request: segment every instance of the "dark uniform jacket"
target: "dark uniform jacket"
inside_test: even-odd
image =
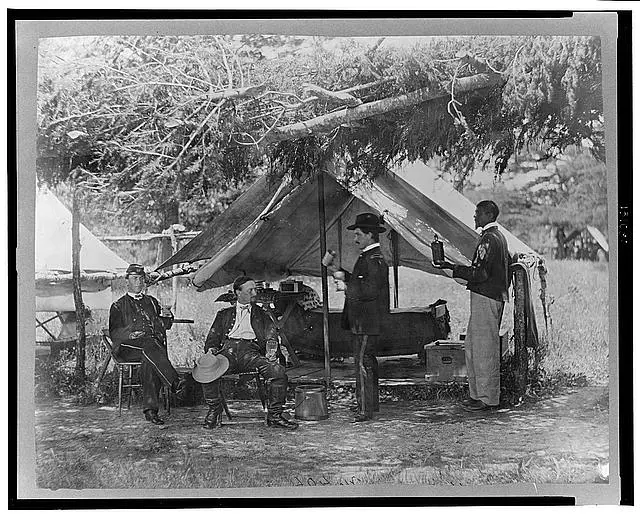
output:
[[[384,259],[379,246],[375,247],[359,255],[352,272],[345,272],[347,288],[345,294],[345,305],[342,317],[342,325],[344,329],[351,329],[352,333],[374,335],[380,335],[383,318],[389,314],[389,289],[388,266]]]
[[[136,341],[130,337],[132,332],[140,331],[144,332],[145,336],[154,338],[166,347],[166,322],[160,316],[160,306],[158,300],[151,296],[143,294],[142,299],[138,300],[133,299],[129,294],[126,294],[111,305],[109,320],[109,332],[114,344],[114,351],[117,351],[121,343],[128,341]]]
[[[454,265],[453,277],[467,280],[467,289],[481,295],[500,301],[508,301],[508,289],[510,281],[510,272],[509,267],[510,261],[506,239],[496,226],[483,230],[474,253],[471,266]]]
[[[207,352],[211,347],[215,350],[220,349],[223,345],[235,323],[236,317],[236,305],[220,310],[217,314],[206,339],[204,351]],[[256,304],[252,304],[251,309],[250,320],[252,328],[256,336],[256,340],[264,356],[266,350],[267,341],[276,342],[277,340],[275,325],[269,315],[263,308]]]

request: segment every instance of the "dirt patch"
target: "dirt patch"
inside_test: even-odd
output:
[[[145,422],[138,407],[123,413],[121,418],[113,407],[79,407],[60,401],[36,407],[37,486],[44,488],[173,488],[347,485],[381,483],[468,485],[526,482],[584,483],[606,480],[602,470],[609,457],[609,413],[603,406],[606,388],[586,387],[566,391],[561,395],[513,409],[504,409],[486,414],[470,414],[453,404],[408,400],[383,402],[379,413],[373,421],[361,424],[351,424],[350,402],[338,400],[330,401],[330,419],[317,422],[302,422],[298,431],[288,432],[266,427],[259,402],[235,402],[229,405],[237,416],[215,431],[203,430],[201,423],[206,410],[204,406],[173,408],[162,428]]]

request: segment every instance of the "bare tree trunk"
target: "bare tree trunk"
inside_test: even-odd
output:
[[[178,283],[178,276],[173,276],[171,284],[171,303],[172,311],[175,315],[177,312]],[[175,232],[175,224],[172,224],[169,228],[170,239],[172,255],[178,252],[178,243]],[[179,266],[174,264],[172,269],[176,270]]]
[[[80,227],[79,212],[77,196],[77,184],[74,184],[74,188],[72,206],[72,265],[73,287],[73,294],[76,313],[76,331],[77,335],[76,348],[76,355],[75,374],[78,379],[85,380],[85,353],[86,343],[85,320],[85,309],[82,296],[80,270],[80,251],[81,247],[80,238]]]
[[[170,227],[175,224],[179,224],[179,202],[175,200],[166,201],[166,207],[163,213],[163,227]],[[156,267],[170,258],[175,250],[173,248],[170,238],[161,238],[158,243],[156,259],[155,265]]]

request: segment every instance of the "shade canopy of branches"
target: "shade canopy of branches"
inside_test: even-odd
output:
[[[444,167],[453,171],[459,186],[479,166],[491,166],[498,174],[507,168],[511,157],[533,141],[552,157],[570,145],[587,146],[599,160],[604,158],[600,40],[593,37],[483,37],[425,38],[413,47],[388,45],[382,40],[364,43],[357,40],[248,35],[242,36],[145,37],[133,36],[92,38],[81,52],[59,45],[42,45],[38,95],[38,180],[49,185],[67,181],[73,169],[81,173],[85,191],[100,192],[99,205],[124,214],[134,229],[161,228],[178,221],[195,229],[230,202],[260,170],[276,174],[288,171],[300,176],[315,171],[324,160],[340,158],[349,178],[377,174],[402,161],[427,160],[438,155]]]

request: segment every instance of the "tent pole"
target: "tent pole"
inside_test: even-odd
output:
[[[342,230],[342,215],[338,220],[336,224],[337,231],[338,235],[338,254],[339,262],[342,262]]]
[[[399,303],[399,296],[398,273],[399,258],[398,237],[398,233],[393,229],[390,234],[391,238],[393,267],[394,287],[394,308],[398,309]]]
[[[328,287],[327,268],[321,264],[322,301],[323,307],[323,328],[324,350],[325,380],[328,389],[331,381],[330,358],[329,333],[329,316],[328,293]],[[326,253],[326,226],[325,213],[324,190],[324,171],[320,170],[317,175],[318,179],[318,202],[320,230],[320,261]]]

